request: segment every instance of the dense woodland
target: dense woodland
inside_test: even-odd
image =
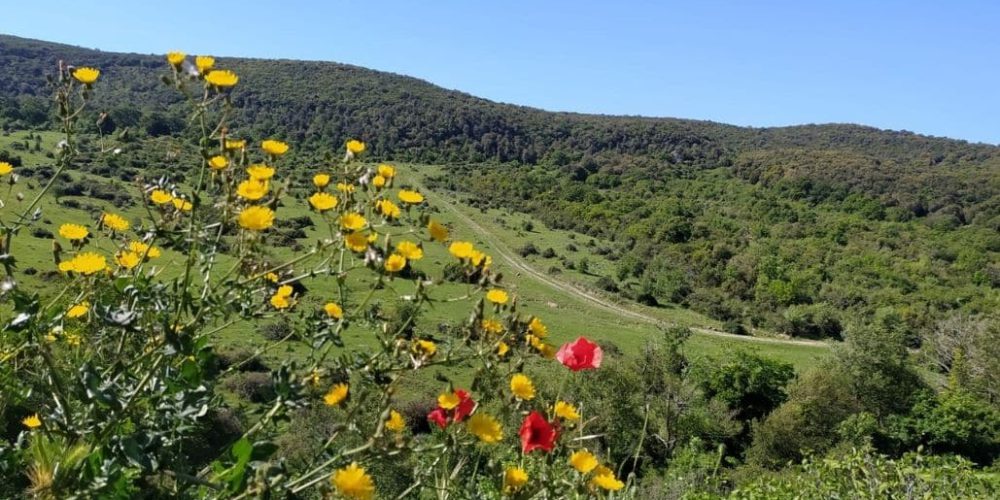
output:
[[[830,497],[852,488],[823,467],[855,467],[931,496],[980,494],[994,487],[980,474],[1000,457],[1000,351],[1000,147],[852,125],[818,125],[757,129],[701,121],[567,114],[496,103],[406,77],[336,63],[225,59],[242,83],[233,93],[236,135],[252,139],[276,136],[303,146],[292,153],[291,164],[315,165],[346,136],[363,138],[375,159],[443,164],[450,167],[429,186],[456,191],[472,205],[530,212],[551,228],[569,229],[615,243],[595,250],[615,262],[616,272],[599,280],[608,291],[650,305],[677,303],[723,321],[730,333],[773,332],[798,337],[844,340],[821,365],[798,375],[787,365],[737,351],[724,359],[690,360],[680,352],[688,332],[678,328],[653,341],[639,359],[611,356],[608,368],[577,394],[597,414],[606,443],[631,443],[650,417],[652,438],[614,458],[631,464],[649,498],[671,498],[686,494],[763,496],[805,492],[806,497]],[[87,171],[123,180],[168,171],[175,161],[168,138],[188,139],[182,103],[157,80],[163,56],[108,53],[0,35],[0,128],[48,130],[53,116],[44,81],[60,60],[100,67],[105,75],[96,105],[108,114],[91,116],[102,133],[145,144],[141,152],[87,165]],[[948,485],[928,484],[921,467],[956,476]],[[88,184],[80,192],[101,193],[125,205],[133,201]],[[792,468],[811,453],[833,457],[835,462],[808,462]],[[0,159],[16,162],[16,151],[0,151]]]

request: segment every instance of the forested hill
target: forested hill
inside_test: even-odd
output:
[[[797,148],[835,150],[874,156],[881,160],[924,163],[982,161],[999,155],[996,147],[851,125],[829,125],[774,128],[745,128],[704,121],[658,118],[619,117],[548,112],[526,107],[497,103],[407,77],[338,63],[234,58],[220,58],[219,65],[234,69],[242,79],[234,94],[244,134],[256,137],[279,135],[301,144],[326,145],[348,136],[365,139],[378,157],[429,162],[481,162],[562,163],[606,152],[650,156],[673,163],[717,164],[749,150]],[[0,65],[5,75],[0,81],[0,118],[33,126],[42,125],[47,118],[45,75],[53,73],[59,59],[75,65],[91,65],[105,71],[100,96],[109,104],[112,118],[118,126],[139,127],[154,135],[175,132],[183,126],[176,95],[163,88],[157,75],[164,70],[164,56],[105,52],[9,36],[0,35]],[[133,104],[139,104],[142,114],[134,112]]]

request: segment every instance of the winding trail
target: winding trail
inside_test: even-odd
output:
[[[570,295],[584,302],[589,303],[621,316],[659,326],[671,326],[671,324],[648,314],[630,309],[575,285],[554,278],[538,270],[525,261],[497,237],[459,209],[442,195],[434,192],[421,185],[421,192],[429,198],[433,198],[457,217],[471,229],[486,238],[490,243],[498,256],[504,260],[511,268],[530,276],[541,283]],[[690,327],[693,332],[740,341],[820,347],[830,347],[828,343],[823,341],[746,336],[700,327]]]

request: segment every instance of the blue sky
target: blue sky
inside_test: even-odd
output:
[[[706,119],[743,125],[763,126],[835,122],[848,122],[1000,144],[1000,1],[747,1],[525,1],[515,0],[285,1],[213,0],[166,2],[106,0],[99,2],[20,1],[5,6],[0,32],[108,50],[159,53],[175,49],[193,53],[338,61],[409,75],[486,98],[554,110]]]

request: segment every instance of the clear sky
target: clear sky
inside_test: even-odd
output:
[[[413,76],[490,99],[554,110],[706,119],[742,125],[765,126],[809,123],[848,122],[1000,144],[1000,0],[929,1],[925,0],[753,1],[546,1],[542,0],[252,1],[211,0],[170,2],[150,0],[63,1],[21,0],[3,5],[0,32],[114,51],[158,53],[174,50],[223,56],[276,57],[344,62]]]

